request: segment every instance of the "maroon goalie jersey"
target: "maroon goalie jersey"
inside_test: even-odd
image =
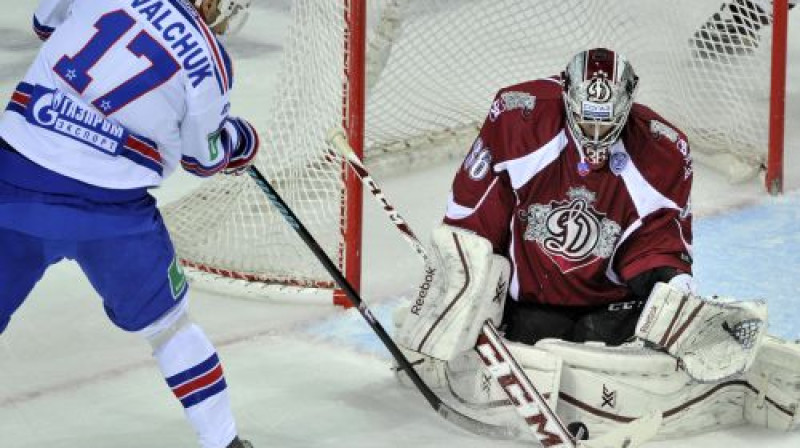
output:
[[[619,140],[609,148],[609,158],[606,166],[588,173],[579,173],[580,154],[567,126],[560,82],[555,78],[527,82],[503,89],[497,95],[479,135],[455,177],[444,223],[473,231],[491,241],[497,253],[507,255],[513,265],[509,293],[514,300],[568,306],[582,306],[617,302],[631,297],[626,282],[638,274],[657,267],[672,267],[691,274],[691,214],[689,200],[692,178],[691,158],[686,136],[647,107],[635,103]]]

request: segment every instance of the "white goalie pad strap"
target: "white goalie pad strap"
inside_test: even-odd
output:
[[[428,387],[436,389],[446,387],[446,374],[447,362],[428,356],[412,350],[398,342],[398,347],[423,381]],[[394,309],[393,316],[393,321],[395,334],[398,334],[406,318],[409,314],[411,305],[402,305]],[[393,361],[392,369],[395,373],[396,377],[400,383],[410,388],[416,387],[405,371],[399,367],[396,361]]]
[[[520,343],[506,341],[506,345],[510,353],[523,369],[525,373],[543,396],[551,408],[556,409],[560,385],[562,366],[562,358],[544,350],[528,345]]]
[[[800,425],[800,343],[782,340],[767,334],[764,339],[755,361],[745,376],[751,388],[747,396],[745,411],[745,416],[748,422],[768,428],[787,431],[796,430]]]
[[[716,382],[744,373],[750,366],[755,358],[762,338],[765,333],[767,314],[766,304],[762,301],[735,301],[717,297],[705,298],[686,293],[663,283],[657,283],[651,293],[636,327],[636,336],[680,359],[687,373],[694,379],[701,382]]]
[[[498,326],[502,317],[510,270],[510,265],[506,259],[493,253],[490,241],[467,231],[442,224],[433,231],[432,242],[434,256],[439,262],[439,267],[429,267],[426,271],[426,277],[421,286],[417,301],[412,305],[397,334],[398,344],[441,360],[450,360],[460,353],[473,348],[483,323],[489,319]]]
[[[446,389],[455,400],[470,410],[478,412],[482,421],[501,423],[506,423],[517,417],[508,409],[510,404],[502,388],[494,381],[474,349],[465,350],[448,361],[442,361],[398,345],[401,350],[426,384],[433,389]],[[529,345],[506,341],[506,346],[546,399],[552,408],[556,408],[561,372],[561,358]],[[410,305],[397,307],[393,313],[393,321],[396,334],[409,314]],[[407,387],[415,387],[407,375],[395,364],[393,368],[399,381]]]
[[[408,349],[402,346],[398,346],[401,351],[419,376],[427,386],[433,389],[438,389],[446,386],[447,378],[446,370],[447,368],[447,362]],[[398,366],[394,361],[392,368],[398,381],[405,386],[411,388],[415,387],[413,382],[405,371]]]
[[[696,283],[691,275],[684,273],[674,276],[668,283],[670,286],[680,291],[685,293],[689,293],[695,295],[697,294],[697,288]]]
[[[446,363],[445,379],[450,392],[461,404],[474,411],[480,411],[481,420],[492,421],[502,415],[509,421],[516,418],[515,413],[509,411],[510,403],[506,394],[497,382],[493,380],[491,374],[474,350],[469,350]],[[555,409],[557,404],[562,365],[560,357],[529,345],[505,341],[506,346],[528,377],[545,399],[550,407]]]

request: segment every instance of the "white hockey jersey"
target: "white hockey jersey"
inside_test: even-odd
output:
[[[36,11],[33,22],[34,30],[46,42],[14,94],[0,121],[0,136],[20,153],[37,164],[62,175],[104,188],[127,189],[156,186],[181,162],[185,169],[202,176],[211,175],[225,168],[238,145],[258,140],[251,127],[242,120],[228,117],[230,89],[232,85],[232,67],[224,49],[192,5],[187,0],[43,0]]]

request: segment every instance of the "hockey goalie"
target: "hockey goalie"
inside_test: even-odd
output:
[[[514,358],[565,424],[580,423],[592,439],[651,412],[662,414],[658,438],[670,438],[749,423],[787,432],[800,426],[800,346],[771,336],[766,333],[767,309],[765,302],[697,296],[692,275],[692,216],[688,198],[693,177],[687,137],[657,113],[632,100],[639,80],[628,60],[612,50],[597,48],[578,53],[560,76],[526,82],[499,90],[478,136],[454,180],[443,222],[432,233],[433,256],[413,302],[395,313],[396,338],[427,384],[454,396],[461,405],[487,420],[514,419],[514,409],[475,351],[475,343],[486,320],[499,327]]]

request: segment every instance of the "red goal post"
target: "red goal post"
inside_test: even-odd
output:
[[[607,0],[600,2],[565,0],[294,0],[275,101],[264,109],[270,113],[255,125],[261,130],[263,149],[256,163],[333,260],[337,261],[351,284],[359,289],[361,269],[362,185],[324,140],[329,128],[344,127],[351,144],[373,173],[398,170],[463,155],[476,135],[497,89],[517,82],[560,73],[572,54],[593,46],[606,46],[627,55],[641,79],[637,101],[647,104],[688,133],[697,160],[720,168],[735,183],[761,174],[770,193],[782,191],[783,118],[787,41],[787,0],[775,0],[772,11],[752,12],[737,42],[700,32],[705,24],[721,30],[726,23],[721,11],[722,0]],[[284,288],[334,288],[332,281],[249,179],[220,176],[163,210],[181,259],[192,271],[225,283],[228,291],[232,280],[248,289],[269,295],[275,285]]]
[[[774,195],[783,193],[785,121],[786,76],[787,70],[788,38],[788,0],[773,0],[773,20],[770,89],[769,124],[769,135],[765,179],[765,188]]]

